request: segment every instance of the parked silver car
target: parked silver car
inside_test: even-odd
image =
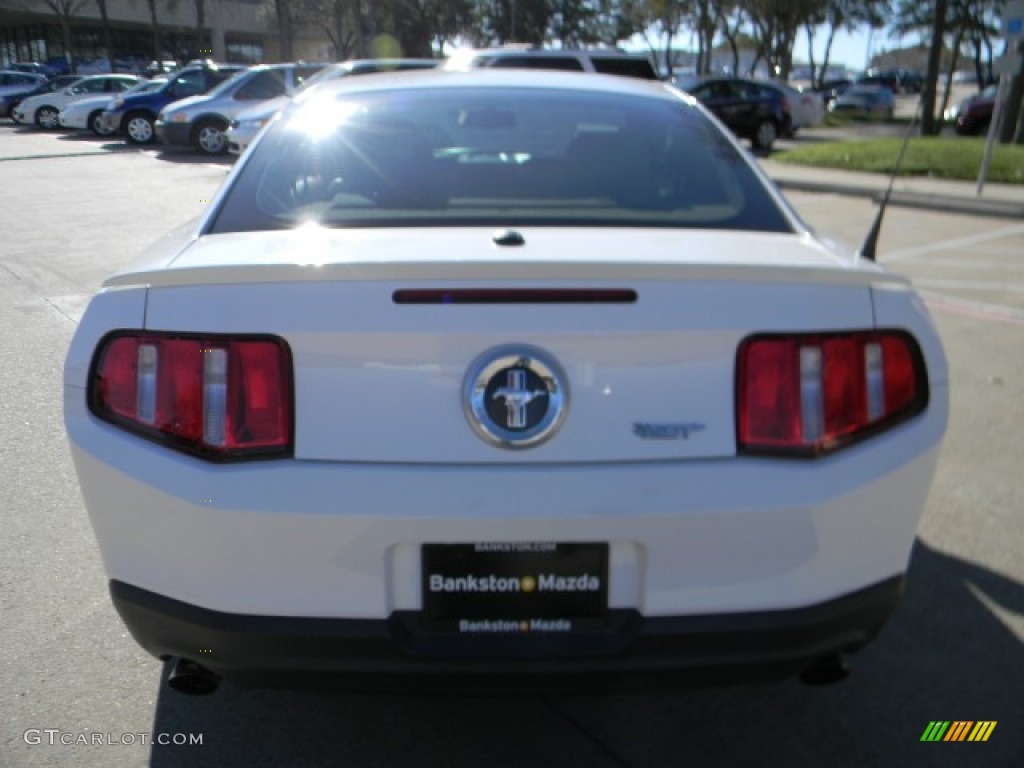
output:
[[[193,147],[202,154],[215,155],[224,153],[228,147],[225,133],[231,121],[236,115],[258,103],[294,92],[302,82],[311,77],[323,68],[324,64],[306,64],[293,63],[256,66],[239,73],[207,93],[177,101],[165,107],[160,113],[155,124],[157,138],[162,144]]]
[[[402,59],[354,59],[330,65],[302,84],[298,91],[304,92],[320,83],[348,76],[390,72],[403,70],[432,68],[440,64],[441,60],[418,58],[406,58]],[[291,94],[246,109],[232,121],[227,133],[228,151],[235,155],[241,155],[267,122],[281,109],[289,103]]]
[[[858,85],[849,88],[833,101],[829,107],[829,111],[857,118],[891,120],[894,114],[894,98],[892,93],[888,88],[878,85]]]

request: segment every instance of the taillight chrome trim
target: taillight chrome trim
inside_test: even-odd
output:
[[[90,364],[86,395],[87,406],[91,414],[102,421],[144,439],[209,462],[222,463],[288,458],[294,456],[295,412],[294,368],[290,345],[280,337],[268,334],[206,334],[120,329],[108,333],[97,343]],[[154,423],[159,397],[156,388],[159,375],[159,362],[154,359],[146,380],[135,396],[136,410],[145,405],[150,423],[127,416],[104,404],[103,383],[99,370],[107,353],[118,340],[134,341],[138,347],[138,363],[142,366],[144,354],[148,357],[151,353],[143,352],[147,347],[154,349],[162,342],[189,341],[199,344],[203,359],[202,379],[199,383],[204,413],[200,423],[201,441],[197,442],[161,429]],[[218,361],[224,362],[227,356],[225,350],[230,344],[269,343],[277,347],[279,358],[287,432],[286,442],[269,446],[258,445],[239,448],[223,448],[223,441],[218,442],[218,428],[208,423],[206,415],[207,407],[228,409],[227,402],[217,402],[222,384],[218,377]]]
[[[927,369],[920,345],[911,333],[901,329],[875,329],[863,331],[757,333],[746,337],[737,346],[736,355],[734,397],[737,454],[780,458],[811,459],[829,455],[863,441],[912,419],[927,409],[930,398]],[[797,388],[801,399],[798,410],[802,429],[805,424],[814,425],[817,403],[803,403],[802,395],[806,391],[815,394],[816,386],[811,380],[814,355],[805,356],[806,349],[820,349],[828,341],[856,340],[863,344],[866,406],[866,414],[871,423],[852,432],[834,437],[816,435],[813,443],[802,445],[786,445],[744,442],[743,431],[746,353],[752,345],[764,341],[788,342],[797,344],[795,377],[799,383]],[[880,416],[879,400],[885,398],[885,384],[881,369],[881,351],[886,341],[898,341],[904,345],[913,367],[915,398],[892,414]],[[822,414],[822,426],[826,420]]]

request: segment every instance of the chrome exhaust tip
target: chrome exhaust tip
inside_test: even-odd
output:
[[[803,684],[811,686],[821,686],[839,683],[846,679],[850,673],[850,666],[846,657],[840,653],[836,653],[817,660],[803,670],[800,675],[800,679]]]
[[[179,657],[175,662],[167,681],[168,686],[173,690],[184,694],[196,696],[203,696],[211,694],[216,691],[220,683],[220,677],[211,671],[192,661]]]

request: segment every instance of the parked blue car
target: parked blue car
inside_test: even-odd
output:
[[[204,93],[246,67],[241,65],[206,63],[192,64],[168,76],[167,84],[156,92],[116,97],[109,108],[102,115],[99,122],[105,130],[125,136],[128,142],[135,144],[149,144],[155,140],[155,123],[161,110],[174,101]]]
[[[11,70],[0,70],[0,116],[5,117],[10,116],[10,111],[27,93],[45,85],[46,80],[43,76]]]

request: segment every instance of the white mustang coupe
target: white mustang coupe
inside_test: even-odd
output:
[[[486,70],[400,73],[332,82],[310,91],[273,120],[231,174],[203,219],[167,237],[98,292],[77,331],[64,368],[66,423],[77,473],[104,560],[114,604],[136,640],[155,657],[175,660],[170,686],[191,693],[211,692],[221,678],[249,684],[451,688],[460,684],[603,687],[803,676],[818,683],[843,677],[846,657],[874,637],[897,602],[948,418],[948,376],[942,347],[924,306],[906,280],[809,232],[744,150],[697,102],[668,85],[595,74]]]

